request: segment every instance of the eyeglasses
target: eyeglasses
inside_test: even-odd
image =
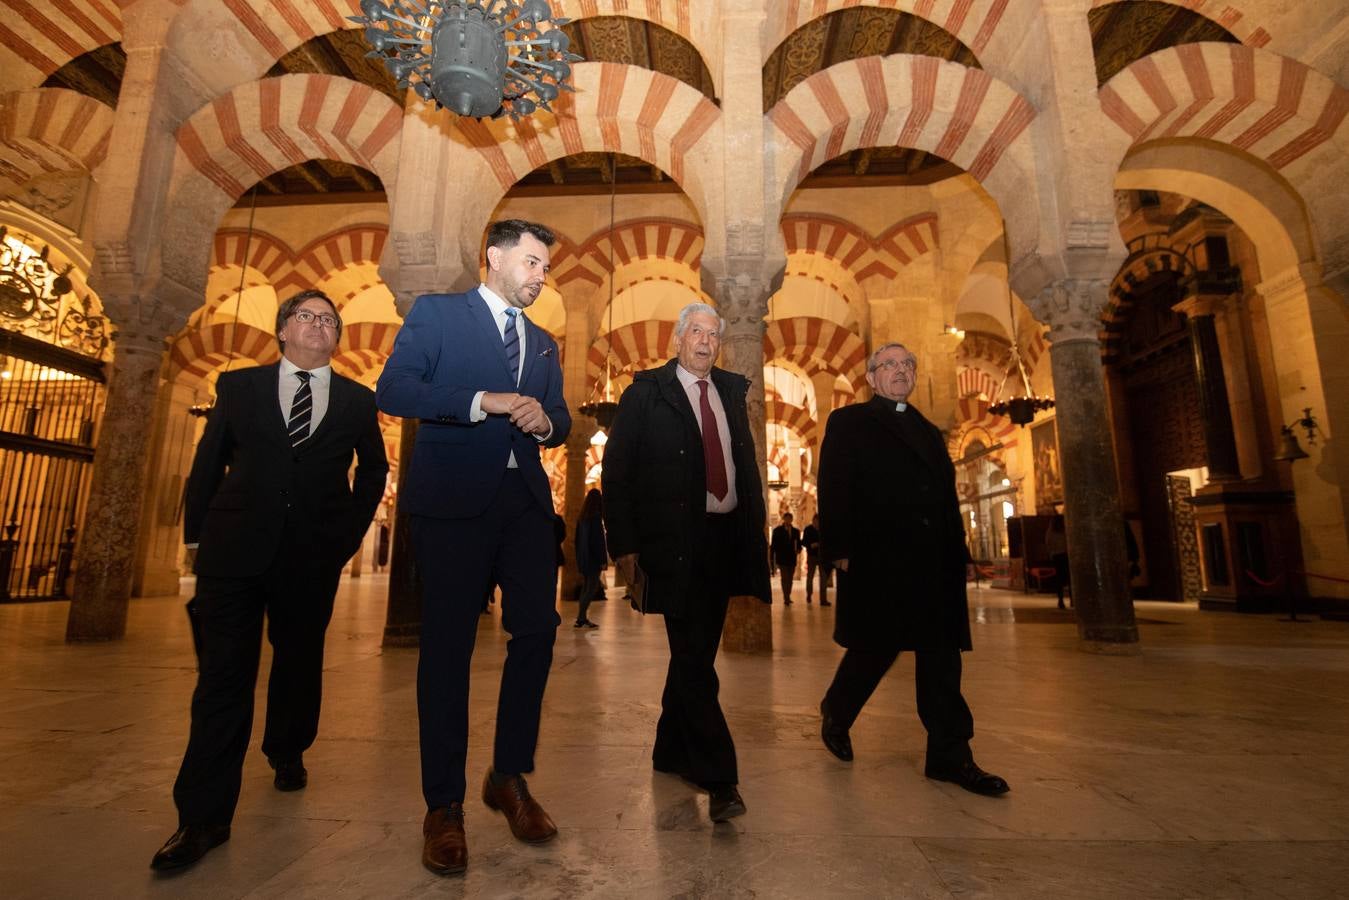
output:
[[[911,358],[900,360],[891,358],[883,361],[877,364],[873,370],[883,370],[887,372],[891,372],[897,368],[902,368],[907,371],[911,372],[916,371],[916,361]]]
[[[317,314],[307,310],[299,310],[293,314],[293,318],[298,322],[302,324],[309,324],[317,320],[322,327],[332,328],[336,328],[339,320],[336,316],[326,313],[321,313]]]

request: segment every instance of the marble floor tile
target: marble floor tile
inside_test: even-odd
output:
[[[465,876],[441,880],[422,868],[415,650],[381,647],[387,579],[370,576],[343,584],[328,637],[320,739],[306,755],[311,785],[301,793],[278,793],[259,747],[269,651],[264,648],[255,722],[232,839],[192,869],[164,878],[148,871],[149,858],[175,827],[171,788],[186,740],[195,664],[180,597],[135,600],[124,641],[88,646],[64,644],[66,603],[0,606],[0,895],[13,898],[120,897],[827,898],[1324,898],[1349,896],[1342,873],[1349,854],[1349,777],[1342,764],[1349,737],[1349,624],[1203,612],[1186,605],[1139,603],[1143,652],[1130,658],[1080,653],[1072,620],[1043,598],[986,589],[972,591],[974,652],[964,658],[964,689],[976,721],[975,759],[1013,784],[1004,798],[981,798],[923,776],[925,737],[913,703],[913,659],[903,654],[853,727],[856,761],[841,764],[820,743],[818,705],[843,651],[831,642],[834,608],[773,606],[775,650],[763,655],[722,654],[718,664],[722,701],[736,744],[747,815],[719,826],[708,821],[706,793],[676,777],[651,771],[650,756],[667,659],[663,624],[615,599],[591,606],[599,630],[572,630],[573,604],[563,603],[531,788],[562,828],[557,841],[539,848],[520,844],[477,794],[490,757],[505,640],[498,608],[481,617],[472,674],[466,815],[471,863]]]

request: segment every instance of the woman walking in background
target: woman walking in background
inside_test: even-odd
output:
[[[588,609],[592,601],[602,593],[601,574],[607,564],[607,548],[602,517],[603,506],[601,491],[593,488],[588,491],[582,505],[574,539],[577,565],[583,579],[579,600],[578,615],[573,627],[580,628],[598,628],[597,624],[587,618]]]

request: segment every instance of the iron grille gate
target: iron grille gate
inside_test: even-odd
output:
[[[74,556],[76,532],[82,519],[94,452],[95,432],[104,400],[104,363],[69,350],[16,332],[0,330],[0,601],[66,598]]]

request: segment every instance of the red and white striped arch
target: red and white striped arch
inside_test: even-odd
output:
[[[99,47],[121,41],[123,27],[120,0],[62,0],[58,3],[29,0],[0,0],[0,91],[20,90],[37,87],[50,75],[71,60]]]
[[[386,96],[363,84],[329,75],[296,74],[269,78],[243,85],[197,112],[177,130],[180,171],[188,178],[206,179],[232,203],[257,181],[280,170],[313,159],[327,158],[358,165],[375,172],[390,191],[395,180],[398,138],[404,112]]]
[[[611,366],[617,365],[614,371],[628,373],[655,366],[669,358],[673,339],[675,322],[660,320],[647,320],[628,324],[607,335],[601,335],[591,344],[586,360],[586,384],[592,388],[602,383],[606,370],[606,359],[612,356]]]
[[[1297,183],[1297,174],[1307,166],[1294,165],[1325,145],[1343,158],[1349,138],[1343,122],[1349,109],[1349,91],[1296,60],[1238,44],[1200,43],[1167,48],[1134,62],[1099,89],[1101,107],[1134,146],[1153,139],[1192,137],[1223,143],[1256,157]]]
[[[853,285],[832,285],[845,299],[859,289],[855,282],[874,273],[893,278],[897,270],[888,267],[876,258],[875,245],[870,235],[850,222],[832,217],[812,214],[790,214],[782,218],[781,225],[788,262],[788,275],[793,274],[790,259],[794,254],[807,254],[832,260],[852,277]]]
[[[293,264],[293,254],[289,246],[277,237],[255,229],[251,235],[245,229],[221,229],[216,232],[213,242],[210,266],[213,270],[231,267],[246,267],[254,269],[274,285]]]
[[[816,73],[797,86],[767,114],[775,152],[775,178],[780,187],[779,208],[784,208],[791,192],[816,166],[853,149],[881,146],[899,146],[927,151],[959,165],[977,179],[996,200],[1005,219],[1017,230],[1012,236],[1013,250],[1032,247],[1038,235],[1038,202],[1030,188],[1036,181],[1028,126],[1036,115],[1033,106],[1012,88],[982,70],[927,56],[894,55],[850,60]]]
[[[800,438],[803,446],[810,442],[815,434],[815,419],[805,407],[794,405],[778,397],[770,397],[765,400],[765,422],[771,425],[779,425],[796,433]]]
[[[184,238],[209,228],[212,235],[222,215],[253,183],[282,169],[310,159],[327,158],[354,164],[375,172],[390,193],[394,189],[403,111],[392,100],[367,86],[334,76],[299,74],[265,79],[240,86],[197,112],[177,130],[178,149],[168,215],[165,221],[165,272],[184,285],[197,285],[204,277],[212,248],[209,239],[198,242]]]
[[[788,0],[783,18],[775,25],[768,45],[774,49],[793,32],[811,20],[848,7],[869,6],[894,9],[921,17],[939,26],[959,39],[978,57],[983,53],[1007,17],[1008,7],[1030,6],[1029,2],[1015,3],[1010,0],[868,0]]]
[[[614,267],[621,271],[623,266],[641,260],[664,259],[689,269],[691,285],[697,285],[703,243],[702,230],[691,223],[672,219],[649,218],[616,224],[613,232],[612,251]],[[581,281],[597,286],[604,284],[608,276],[611,247],[610,232],[606,228],[578,246],[569,247],[554,257],[552,275],[559,289],[572,282]],[[614,284],[616,293],[627,286],[621,279]]]
[[[193,37],[203,32],[213,33],[236,47],[236,61],[252,60],[252,72],[244,72],[244,78],[259,78],[275,62],[292,50],[315,37],[337,30],[358,27],[345,17],[361,14],[359,0],[173,0],[184,5],[170,30],[167,43],[170,51],[189,59],[200,53],[199,44],[193,45]]]
[[[382,364],[392,352],[394,341],[400,326],[396,323],[364,321],[353,323],[345,327],[338,348],[343,352],[355,354],[363,354],[375,364]]]
[[[880,261],[890,265],[906,266],[937,249],[939,245],[939,228],[937,215],[926,212],[903,221],[890,228],[876,240]]]
[[[275,335],[243,323],[216,323],[205,328],[191,328],[172,342],[169,353],[167,379],[172,382],[182,376],[191,379],[204,379],[217,367],[232,358],[255,364],[269,364],[281,358]]]
[[[865,383],[866,345],[852,332],[841,326],[823,319],[811,317],[797,317],[773,320],[767,323],[764,338],[764,356],[766,360],[782,359],[797,364],[809,377],[821,371],[843,376],[857,391]]]
[[[1008,450],[1018,445],[1021,430],[1005,416],[998,416],[988,412],[989,403],[974,397],[966,397],[958,400],[955,417],[957,425],[951,432],[948,446],[953,458],[958,459],[964,456],[969,443],[977,437],[989,448],[1001,442],[1002,448],[991,453],[992,458],[1005,467],[1004,453]]]
[[[957,369],[957,396],[964,398],[981,396],[990,402],[996,400],[1002,380],[1000,376],[996,376],[985,368],[968,364]]]
[[[564,92],[555,104],[556,114],[541,113],[512,123],[505,119],[484,121],[456,117],[450,127],[459,133],[461,141],[480,155],[503,193],[527,174],[553,160],[584,152],[620,152],[657,166],[679,183],[701,211],[707,204],[696,169],[685,164],[720,119],[720,109],[697,90],[666,75],[631,65],[579,62],[572,73],[576,92]]]
[[[1249,3],[1241,0],[1160,0],[1160,2],[1185,8],[1204,16],[1222,26],[1243,44],[1254,47],[1262,47],[1269,43],[1271,36],[1252,16]],[[1092,9],[1113,4],[1121,0],[1093,0]]]
[[[90,98],[69,90],[54,88],[41,88],[0,95],[0,187],[7,183],[17,186],[41,175],[67,171],[92,171],[106,158],[114,116],[114,110]]]
[[[338,272],[355,265],[378,266],[387,238],[387,226],[375,224],[353,226],[321,237],[296,253],[290,269],[275,282],[279,294],[312,288]],[[333,297],[339,304],[343,304],[361,291],[354,290],[341,297]]]

